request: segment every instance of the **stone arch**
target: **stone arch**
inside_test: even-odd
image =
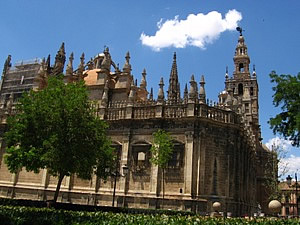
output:
[[[135,140],[131,142],[131,144],[132,146],[137,145],[151,145],[153,144],[149,141],[145,140]]]

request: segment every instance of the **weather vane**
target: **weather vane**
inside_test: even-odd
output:
[[[241,28],[243,27],[238,27],[240,26],[236,27],[236,29],[239,33],[240,31],[240,36],[242,36],[242,31],[245,31]]]

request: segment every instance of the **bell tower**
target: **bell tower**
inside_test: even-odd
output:
[[[234,99],[236,99],[238,112],[242,115],[245,121],[244,122],[251,127],[256,137],[260,140],[261,135],[259,123],[259,118],[258,91],[258,86],[256,73],[254,65],[252,73],[250,75],[250,59],[244,37],[242,33],[242,30],[239,26],[237,29],[240,33],[237,46],[236,45],[235,54],[233,58],[234,66],[233,77],[229,78],[227,72],[225,78],[225,88],[227,92],[230,90]]]
[[[233,73],[234,77],[234,78],[238,79],[239,78],[248,78],[250,77],[249,66],[250,62],[250,58],[248,55],[247,47],[245,43],[244,38],[241,33],[239,37],[237,47],[236,45],[235,55],[233,59],[234,61],[235,69]]]

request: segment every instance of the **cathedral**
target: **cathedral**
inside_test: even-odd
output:
[[[116,173],[105,181],[94,176],[91,180],[82,180],[74,175],[64,178],[57,201],[92,205],[128,207],[135,208],[157,208],[192,211],[202,213],[212,212],[212,203],[221,202],[221,211],[234,216],[251,215],[259,210],[266,211],[268,202],[268,188],[266,187],[267,163],[272,154],[262,143],[259,121],[259,90],[255,68],[250,72],[250,59],[244,37],[241,31],[233,57],[234,69],[232,75],[225,73],[225,86],[218,96],[218,103],[207,100],[205,90],[205,80],[202,75],[199,85],[192,74],[189,84],[185,86],[182,98],[178,78],[176,53],[174,53],[168,84],[161,77],[157,97],[153,96],[153,89],[147,90],[147,74],[145,68],[142,73],[141,81],[138,85],[131,72],[130,53],[126,54],[123,68],[114,62],[108,48],[85,63],[84,53],[80,58],[80,62],[77,69],[73,68],[73,53],[71,53],[65,69],[66,56],[64,42],[56,54],[55,61],[51,66],[50,55],[47,59],[19,62],[12,66],[10,54],[5,62],[0,85],[0,197],[21,199],[52,200],[58,179],[49,175],[46,168],[37,173],[28,172],[24,169],[15,174],[10,174],[4,162],[5,146],[3,135],[6,129],[6,120],[8,116],[15,113],[15,107],[22,93],[31,89],[39,90],[46,86],[48,77],[64,73],[65,82],[74,82],[84,80],[89,92],[89,97],[99,117],[109,124],[108,135],[118,153],[118,163]],[[174,149],[165,172],[163,195],[162,170],[150,162],[150,149],[153,142],[153,133],[160,128],[170,133],[174,142]]]

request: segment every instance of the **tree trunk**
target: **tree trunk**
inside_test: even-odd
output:
[[[59,192],[62,181],[65,175],[61,175],[60,173],[59,177],[55,193],[54,197],[53,202],[56,202],[58,197]]]

